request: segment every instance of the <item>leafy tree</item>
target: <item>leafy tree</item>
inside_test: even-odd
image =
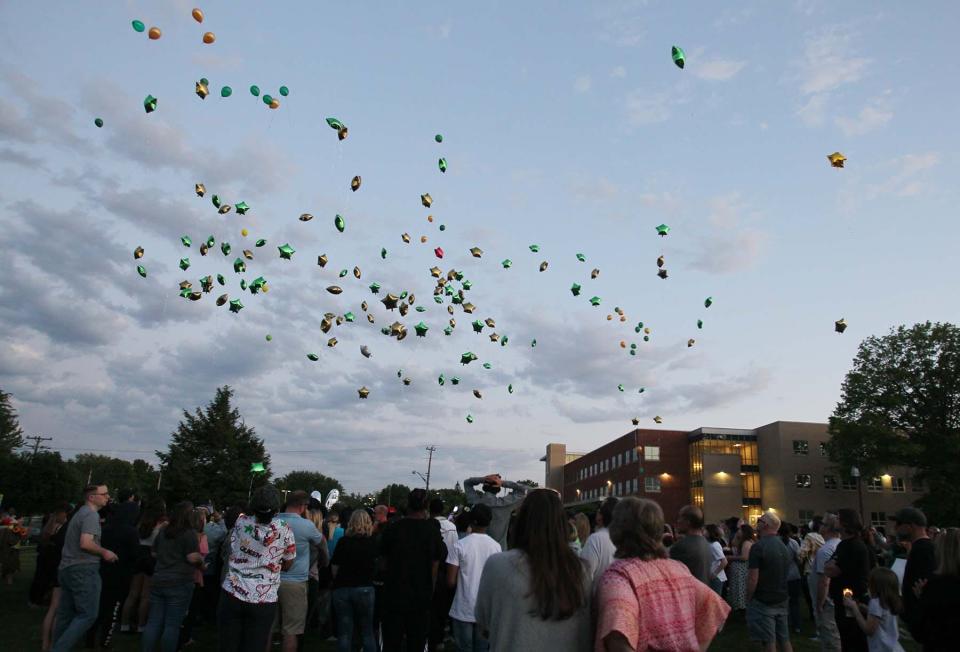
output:
[[[10,401],[11,395],[0,390],[0,457],[7,457],[11,456],[14,450],[24,445],[22,433],[16,411]]]
[[[831,439],[827,446],[831,460],[844,472],[857,465],[864,477],[872,477],[891,465],[913,466],[927,483],[929,493],[919,502],[932,520],[939,523],[956,522],[960,517],[960,486],[955,481],[960,475],[960,328],[953,325],[927,322],[909,327],[899,326],[883,337],[870,337],[863,341],[842,386],[842,396],[830,420]]]
[[[169,504],[187,499],[197,502],[210,500],[217,507],[246,504],[249,490],[268,482],[270,477],[269,458],[262,439],[257,436],[253,428],[245,424],[238,410],[230,405],[233,391],[228,385],[217,389],[214,399],[204,410],[197,408],[193,414],[184,410],[183,419],[173,434],[167,452],[156,452],[161,461],[162,478],[161,491]],[[262,461],[265,471],[261,473],[251,473],[251,464]]]
[[[525,480],[518,481],[518,484],[523,484],[528,486],[532,488],[539,488],[539,484],[533,480],[527,479]]]
[[[442,499],[448,512],[455,506],[462,506],[466,505],[466,496],[458,481],[453,489],[445,488],[435,490],[431,492],[434,496]]]
[[[309,493],[315,490],[320,491],[325,499],[334,488],[338,490],[341,494],[344,494],[344,488],[338,480],[318,472],[302,470],[290,472],[276,481],[276,485],[279,489],[288,491],[303,490]]]
[[[100,482],[107,484],[113,496],[117,496],[122,489],[134,489],[138,495],[150,494],[155,490],[157,479],[157,471],[144,460],[129,461],[102,455],[90,454],[78,454],[73,460],[66,462],[80,481],[79,491],[89,478],[93,482]]]
[[[36,454],[23,452],[4,462],[0,474],[0,493],[4,494],[4,505],[16,507],[20,513],[25,515],[45,513],[66,502],[76,503],[81,500],[81,480],[65,461],[58,452],[40,451]]]
[[[408,498],[412,488],[402,484],[390,484],[379,491],[376,495],[376,503],[395,507],[404,512],[407,508]]]

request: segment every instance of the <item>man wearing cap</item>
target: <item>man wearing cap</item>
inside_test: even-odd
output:
[[[507,535],[511,514],[530,490],[528,486],[510,481],[503,481],[499,474],[491,474],[483,477],[475,477],[466,479],[463,484],[468,504],[484,504],[490,507],[493,514],[493,519],[487,530],[487,535],[499,542],[503,550],[507,550]],[[511,489],[512,493],[502,496],[498,495],[503,488]],[[482,490],[478,491],[475,486],[482,484]]]
[[[915,636],[920,634],[920,625],[922,618],[920,601],[913,589],[917,582],[926,581],[933,575],[936,565],[934,544],[927,535],[927,521],[923,511],[913,507],[904,507],[893,516],[898,540],[902,542],[910,542],[910,551],[905,568],[901,590],[904,606],[903,619],[911,633]]]

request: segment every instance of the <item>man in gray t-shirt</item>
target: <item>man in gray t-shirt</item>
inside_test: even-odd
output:
[[[791,563],[791,554],[777,535],[781,522],[774,512],[768,510],[757,521],[758,541],[751,547],[748,560],[747,596],[748,600],[746,615],[749,636],[752,640],[761,644],[766,652],[773,652],[778,646],[785,652],[792,652],[788,624],[788,604],[789,596],[787,586],[788,568]]]
[[[118,560],[115,553],[100,546],[100,529],[99,511],[109,502],[109,493],[106,485],[91,485],[84,489],[84,504],[68,523],[58,575],[61,591],[61,595],[57,613],[52,652],[61,652],[72,650],[76,643],[83,638],[98,616],[101,586],[99,570],[101,560],[109,563]]]
[[[691,505],[687,505],[680,510],[677,523],[677,531],[683,536],[668,549],[671,558],[681,562],[687,566],[693,576],[700,581],[709,586],[712,560],[712,553],[710,544],[703,535],[704,519],[702,510],[698,507]]]
[[[510,518],[514,510],[517,509],[530,488],[526,485],[510,481],[503,481],[499,474],[492,474],[482,477],[474,477],[466,479],[463,486],[468,504],[485,504],[491,508],[493,515],[493,519],[487,530],[488,535],[499,543],[504,551],[509,547],[507,541]],[[500,496],[501,489],[511,489],[511,493]],[[477,490],[476,485],[482,485],[482,490]]]

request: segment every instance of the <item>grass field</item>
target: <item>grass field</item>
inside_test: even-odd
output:
[[[3,616],[5,635],[1,649],[5,652],[38,652],[41,648],[40,627],[45,611],[27,606],[27,596],[35,565],[35,555],[32,549],[21,550],[21,569],[12,586],[0,585],[0,612]],[[751,649],[742,613],[731,617],[709,649],[713,652],[745,652]],[[215,628],[209,626],[198,628],[195,633],[196,642],[186,649],[190,652],[213,652],[217,649]],[[803,634],[794,636],[792,643],[796,652],[819,652],[819,645],[810,639],[813,633],[810,621],[804,621]],[[334,641],[322,641],[317,633],[307,633],[301,649],[310,652],[333,652],[335,648]],[[118,652],[139,652],[139,636],[122,634],[115,636],[112,649]],[[902,641],[906,652],[918,652],[920,648],[907,641]],[[448,652],[454,652],[452,644],[447,647]],[[804,616],[809,616],[804,605]]]

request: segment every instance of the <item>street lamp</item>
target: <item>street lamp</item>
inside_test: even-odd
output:
[[[428,481],[426,476],[425,476],[421,473],[418,471],[414,470],[413,469],[412,474],[419,476],[424,482],[427,486],[428,488]]]
[[[855,466],[852,466],[850,472],[851,477],[855,478],[857,482],[858,499],[859,507],[859,511],[861,518],[861,524],[865,523],[864,519],[863,496],[862,491],[861,474],[859,468]]]

